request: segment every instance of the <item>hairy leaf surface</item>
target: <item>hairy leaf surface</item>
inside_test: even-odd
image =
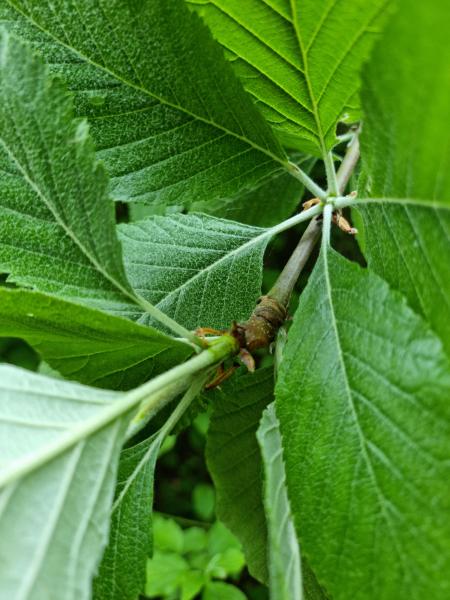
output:
[[[186,327],[194,329],[199,326],[228,327],[232,320],[247,319],[261,291],[262,267],[262,257],[270,237],[269,230],[245,225],[199,214],[177,215],[163,217],[155,216],[142,221],[119,226],[119,237],[122,243],[125,267],[129,281],[137,293]]]
[[[287,493],[285,467],[283,459],[283,450],[279,424],[275,411],[275,403],[271,403],[264,411],[257,432],[257,438],[260,446],[263,462],[265,478],[264,491],[264,503],[268,526],[268,538],[269,554],[268,558],[270,591],[270,600],[299,600],[303,598],[300,550],[291,513],[291,509]]]
[[[115,500],[112,510],[109,542],[102,560],[97,577],[94,582],[94,600],[135,600],[145,588],[146,565],[152,549],[151,511],[152,513],[154,470],[162,439],[157,434],[133,447],[123,450],[120,458]]]
[[[298,147],[319,156],[334,145],[336,124],[359,88],[359,71],[368,53],[386,10],[388,0],[348,0],[342,3],[331,0],[248,0],[244,3],[238,0],[187,0],[205,18],[214,35],[229,53],[235,70],[267,120],[288,147]]]
[[[367,259],[370,267],[406,296],[413,309],[425,316],[450,352],[450,262],[447,258],[450,253],[450,131],[446,124],[450,122],[450,56],[448,16],[448,2],[439,0],[430,5],[418,2],[413,3],[401,0],[399,10],[376,49],[365,72],[362,96],[365,114],[362,141],[362,153],[368,180],[368,191],[374,197],[409,198],[422,200],[422,206],[382,204],[361,209],[365,227]],[[417,116],[418,107],[424,107]]]
[[[149,327],[144,327],[121,318],[111,316],[95,310],[31,291],[4,289],[0,288],[0,337],[7,336],[22,338],[35,348],[50,366],[66,377],[87,384],[114,389],[129,389],[137,386],[183,361],[192,351],[186,344],[182,344]]]
[[[9,366],[0,366],[0,597],[13,600],[87,600],[90,596],[90,583],[107,539],[110,506],[113,497],[117,462],[127,423],[130,406],[119,407],[120,395],[38,375]]]
[[[286,162],[285,156],[269,128],[233,73],[206,27],[184,5],[183,0],[146,0],[137,3],[132,0],[59,0],[51,2],[11,0],[7,3],[19,12],[8,9],[2,0],[4,19],[7,25],[34,43],[56,72],[61,73],[76,94],[77,114],[89,116],[99,157],[103,159],[111,176],[112,193],[115,199],[184,204],[194,201],[231,196],[246,186],[253,186]]]
[[[263,409],[273,398],[273,369],[263,369],[253,374],[249,374],[232,380],[223,386],[223,391],[215,391],[213,402],[213,411],[207,437],[206,452],[208,467],[215,485],[217,496],[217,515],[241,541],[251,573],[262,581],[268,580],[267,565],[267,533],[262,494],[262,479],[263,471],[256,434]]]
[[[301,298],[281,364],[277,387],[277,411],[283,438],[289,496],[302,548],[320,581],[336,600],[347,598],[366,599],[368,595],[385,600],[431,597],[442,600],[448,597],[450,589],[450,531],[448,483],[450,475],[450,367],[439,340],[398,294],[393,292],[383,280],[324,248],[308,285]]]
[[[49,78],[48,68],[18,40],[3,32],[0,38],[0,183],[2,192],[0,198],[0,269],[11,274],[10,280],[25,286],[30,286],[112,311],[122,312],[132,310],[131,291],[123,270],[120,246],[116,236],[113,205],[107,195],[107,175],[102,165],[96,162],[86,123],[73,119],[71,97],[58,80]]]

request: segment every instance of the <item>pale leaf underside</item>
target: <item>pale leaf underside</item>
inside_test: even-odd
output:
[[[119,237],[122,243],[125,267],[129,281],[137,293],[186,327],[194,329],[199,326],[222,328],[228,327],[232,320],[247,319],[261,291],[262,267],[262,258],[270,236],[269,230],[245,225],[199,214],[178,215],[164,217],[152,217],[142,221],[119,226]]]
[[[119,401],[119,394],[94,389],[33,374],[14,367],[2,366],[0,377],[0,457],[0,595],[11,600],[87,600],[90,596],[90,582],[107,538],[110,507],[114,490],[117,460],[128,420],[124,417],[111,420],[103,418],[111,404]],[[96,424],[86,433],[87,422]],[[66,443],[69,435],[72,443]]]
[[[271,600],[302,600],[303,596],[300,551],[291,512],[290,505],[287,493],[285,467],[283,459],[283,451],[278,419],[275,412],[275,404],[271,403],[264,411],[257,433],[257,438],[260,446],[263,462],[265,476],[264,491],[264,502],[268,525],[270,592]]]

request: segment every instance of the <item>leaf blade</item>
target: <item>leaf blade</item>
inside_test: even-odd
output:
[[[224,386],[224,391],[214,393],[213,411],[207,437],[206,455],[208,467],[216,488],[217,500],[216,510],[218,517],[241,541],[249,568],[253,576],[263,581],[267,581],[267,568],[266,555],[267,533],[262,496],[262,467],[256,433],[263,408],[273,399],[273,370],[263,369],[252,374],[240,377]]]
[[[449,262],[441,259],[449,252],[450,223],[449,202],[450,140],[447,129],[441,126],[450,118],[447,99],[450,91],[448,36],[447,7],[446,2],[438,1],[431,11],[428,6],[401,1],[397,12],[388,27],[381,43],[377,45],[365,73],[362,94],[365,124],[361,139],[363,164],[369,182],[365,191],[371,196],[382,198],[406,197],[422,201],[422,207],[396,207],[389,204],[369,206],[361,210],[367,235],[366,254],[370,267],[406,296],[412,308],[424,316],[442,340],[448,353],[450,350],[449,306],[450,286]],[[419,129],[415,126],[414,107],[421,106],[426,102],[427,110],[422,116]],[[442,204],[442,208],[432,206],[435,202]]]
[[[0,336],[21,337],[35,348],[50,366],[66,377],[88,385],[125,390],[135,387],[181,362],[191,354],[189,347],[149,327],[143,327],[122,318],[110,316],[98,311],[34,292],[22,290],[0,289]]]
[[[265,2],[261,0],[249,0],[244,7],[236,0],[186,0],[203,16],[217,38],[229,54],[233,65],[247,90],[253,95],[260,109],[284,144],[320,156],[335,144],[335,127],[344,110],[359,88],[359,70],[370,49],[373,37],[384,18],[387,2],[372,2],[369,8],[364,1],[347,2],[345,7],[332,1],[317,2],[306,0],[301,1]],[[345,29],[347,36],[341,35]]]
[[[450,368],[439,341],[422,320],[380,279],[324,248],[314,274],[301,300],[290,339],[283,355],[277,389],[277,410],[283,436],[289,493],[301,543],[319,580],[335,598],[345,598],[349,592],[362,599],[368,586],[380,597],[392,600],[405,592],[418,599],[425,592],[444,599],[449,585],[435,561],[436,551],[444,563],[448,556],[446,498],[442,483],[447,478],[450,450],[448,443],[448,395],[450,383]],[[323,546],[329,547],[328,559],[323,552]],[[292,398],[301,401],[298,409]],[[340,560],[330,559],[336,552]]]
[[[1,590],[4,597],[41,599],[54,597],[71,598],[90,598],[90,580],[107,537],[109,508],[113,492],[117,459],[127,424],[127,410],[119,411],[115,420],[105,419],[104,414],[118,398],[119,394],[97,390],[74,384],[46,378],[13,367],[1,366],[2,403],[0,419],[6,435],[2,436],[1,494],[0,498],[2,510],[0,521],[1,534]],[[87,432],[83,424],[90,420],[99,425]],[[11,430],[14,430],[14,444],[11,444]],[[27,535],[28,527],[32,528],[32,535]],[[52,591],[48,587],[49,579],[52,583]]]
[[[303,594],[302,569],[301,565],[300,550],[292,518],[289,500],[287,494],[285,470],[282,453],[282,442],[275,410],[275,404],[271,403],[264,411],[256,434],[262,455],[265,476],[264,495],[265,510],[268,523],[269,543],[269,554],[270,594],[271,600],[303,600]]]
[[[112,176],[112,187],[115,198],[122,200],[136,199],[143,202],[179,203],[180,195],[186,204],[195,199],[224,196],[263,179],[287,160],[267,126],[241,88],[206,29],[183,5],[175,0],[140,3],[139,8],[134,2],[116,2],[76,3],[75,7],[67,0],[60,0],[56,7],[58,19],[54,18],[51,8],[38,3],[10,2],[13,7],[33,23],[88,64],[88,72],[93,76],[92,69],[100,69],[101,74],[94,76],[94,94],[96,82],[107,79],[109,89],[119,87],[97,107],[100,118],[105,111],[106,121],[96,120],[97,138],[103,148],[100,153]],[[130,120],[128,132],[118,137],[118,118],[130,103],[137,107]],[[83,28],[76,27],[72,17],[74,9]],[[172,36],[172,27],[177,25],[178,35]],[[103,87],[97,82],[100,94],[106,95]],[[162,77],[161,65],[167,66]],[[95,112],[96,106],[90,105],[90,111]],[[202,98],[208,98],[207,106]]]
[[[260,293],[262,274],[262,258],[270,236],[270,230],[240,224],[199,214],[177,215],[163,217],[155,216],[142,221],[119,226],[119,237],[122,242],[125,267],[129,281],[137,293],[189,329],[204,326],[219,328],[228,327],[232,320],[247,319]]]

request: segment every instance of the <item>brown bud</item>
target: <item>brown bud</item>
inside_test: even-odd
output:
[[[259,348],[268,347],[274,339],[279,328],[283,323],[286,318],[286,309],[276,300],[268,296],[262,296],[248,321],[238,326],[244,332],[245,347],[251,352]]]

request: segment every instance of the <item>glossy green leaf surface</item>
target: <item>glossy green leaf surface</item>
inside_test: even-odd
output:
[[[362,139],[362,154],[368,182],[367,189],[362,191],[379,198],[409,198],[421,201],[422,206],[381,204],[361,209],[366,233],[366,255],[370,267],[406,296],[410,305],[427,319],[450,353],[450,201],[450,132],[447,124],[450,120],[450,56],[448,16],[448,3],[444,0],[438,0],[432,4],[401,0],[399,9],[376,48],[365,72],[363,91],[364,125]]]
[[[262,258],[269,239],[268,230],[199,214],[177,215],[163,217],[155,216],[142,221],[120,225],[118,229],[123,248],[125,267],[129,281],[137,293],[187,328],[194,329],[199,326],[222,328],[228,327],[232,320],[239,320],[248,318],[261,291],[262,269]]]
[[[113,497],[118,457],[128,420],[126,414],[130,411],[111,410],[120,399],[120,395],[38,375],[14,367],[0,366],[0,557],[0,597],[12,600],[86,600],[90,598],[91,580],[107,540],[110,505]]]
[[[334,599],[366,599],[368,595],[385,600],[431,597],[443,600],[450,594],[450,531],[448,482],[450,474],[450,366],[439,340],[398,294],[393,292],[383,280],[324,248],[299,305],[280,367],[276,393],[277,409],[283,440],[289,496],[302,549],[318,578]]]
[[[232,195],[246,187],[252,187],[286,162],[285,156],[274,136],[233,73],[207,29],[196,16],[190,13],[182,0],[146,0],[138,3],[131,0],[87,0],[79,1],[65,0],[49,3],[38,1],[2,0],[5,24],[24,38],[30,39],[51,65],[53,70],[64,77],[76,94],[77,113],[89,118],[99,157],[103,160],[111,176],[111,192],[116,199],[156,203],[188,204],[194,200],[211,200]]]
[[[265,478],[264,487],[264,503],[268,526],[268,539],[269,553],[268,560],[270,596],[271,600],[303,600],[302,570],[299,546],[292,517],[286,486],[286,478],[282,443],[278,420],[275,411],[275,403],[271,403],[264,411],[257,432],[257,438],[260,446],[264,469]]]
[[[98,311],[35,292],[0,288],[0,337],[8,336],[22,338],[35,348],[49,365],[64,376],[86,384],[114,389],[129,389],[137,386],[181,362],[193,352],[191,348],[149,327],[144,327],[119,317],[114,317]]]
[[[215,391],[212,405],[214,407],[208,432],[206,452],[208,467],[215,485],[217,496],[216,514],[241,541],[250,571],[257,578],[264,581],[268,579],[267,566],[267,533],[262,494],[262,482],[263,470],[256,433],[263,410],[273,398],[273,369],[263,369],[253,374],[249,374],[232,380],[223,386],[223,391]]]
[[[261,111],[286,146],[302,149],[319,156],[334,145],[336,124],[341,119],[359,87],[359,72],[384,19],[388,0],[348,0],[341,2],[330,0],[247,0],[243,3],[239,0],[187,0],[204,18],[218,40],[225,48],[236,72]]]

